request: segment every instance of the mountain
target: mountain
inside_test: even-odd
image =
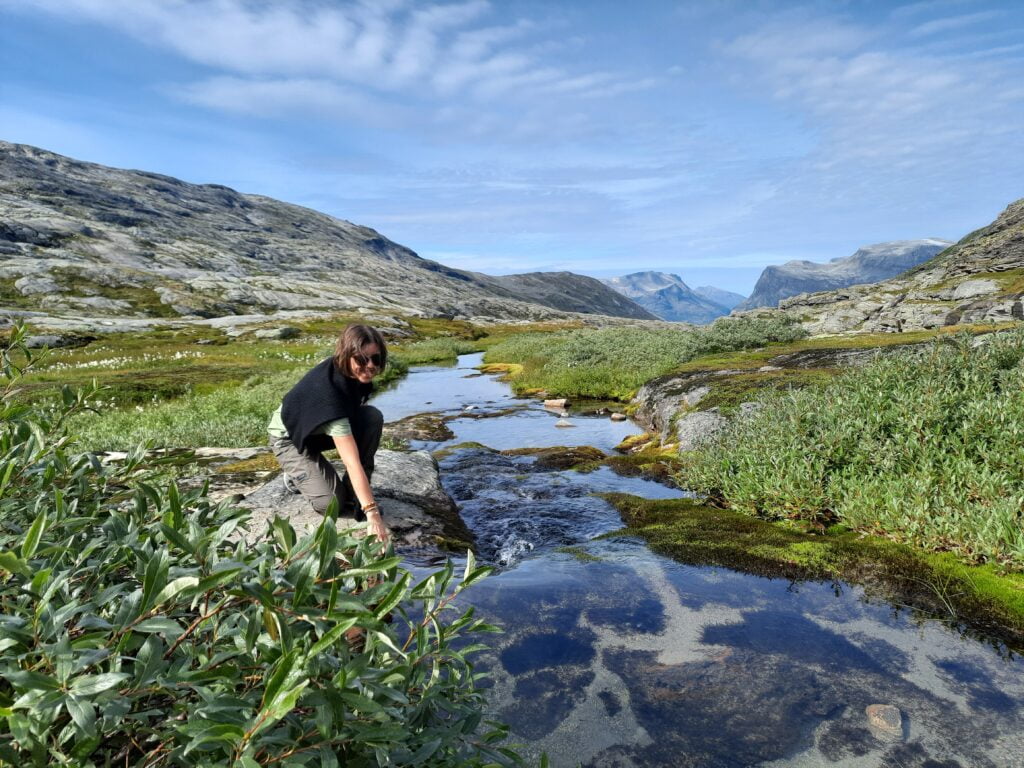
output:
[[[594,278],[563,271],[559,272],[539,272],[499,276],[473,275],[483,284],[496,293],[506,292],[512,297],[569,312],[602,314],[635,319],[655,320],[660,319],[638,303],[625,297]]]
[[[662,319],[678,322],[701,324],[712,322],[716,318],[730,313],[729,308],[708,298],[693,290],[678,275],[652,271],[644,271],[608,279],[604,283]]]
[[[924,239],[887,242],[864,247],[848,257],[836,258],[826,264],[800,260],[767,267],[762,273],[749,297],[734,308],[739,311],[762,307],[775,307],[783,299],[803,293],[825,291],[865,283],[873,283],[893,277],[931,258],[953,243],[938,239]]]
[[[743,295],[711,286],[700,286],[692,289],[696,294],[714,303],[731,310],[747,298]]]
[[[95,326],[103,318],[152,324],[157,318],[216,317],[280,312],[369,311],[461,318],[535,320],[565,318],[578,311],[649,319],[649,313],[595,280],[566,272],[494,278],[429,261],[373,230],[299,206],[213,184],[191,184],[163,175],[82,162],[29,146],[0,142],[0,314],[29,316],[41,323],[46,317],[80,319]]]
[[[1024,320],[1024,202],[1023,198],[1009,205],[993,223],[968,235],[930,260],[897,277],[873,284],[853,286],[839,290],[803,295],[783,300],[779,308],[801,318],[811,333],[876,332],[897,332],[964,324],[990,324]]]

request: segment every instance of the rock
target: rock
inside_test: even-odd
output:
[[[14,286],[21,294],[27,296],[39,294],[58,294],[62,291],[60,285],[53,280],[49,275],[43,275],[39,276],[25,276],[15,281]]]
[[[405,453],[381,449],[377,452],[372,484],[384,521],[389,526],[397,547],[438,547],[459,543],[468,546],[474,538],[459,516],[455,503],[441,486],[436,461],[426,452]],[[282,475],[278,475],[245,497],[238,505],[252,510],[251,535],[262,532],[275,515],[286,516],[300,534],[313,530],[322,523],[322,518],[301,495],[293,494],[285,488]]]
[[[968,299],[995,293],[999,290],[999,285],[995,281],[986,279],[975,279],[962,282],[956,287],[953,293],[953,300],[959,300]]]
[[[573,423],[568,420],[564,418],[561,418],[557,421],[556,421],[554,426],[560,428],[567,428],[576,427]]]
[[[564,397],[559,399],[545,399],[543,402],[543,407],[555,410],[560,410],[565,408],[568,404],[568,400]]]
[[[262,329],[255,331],[254,336],[260,339],[285,340],[295,338],[301,335],[301,331],[297,328],[290,326],[268,329]]]
[[[435,413],[424,413],[410,416],[396,422],[385,424],[384,431],[385,436],[397,440],[417,440],[435,442],[442,442],[454,438],[454,434],[445,422],[443,417]]]
[[[893,736],[902,735],[902,713],[898,707],[887,704],[871,704],[865,708],[868,724],[873,728],[887,735]]]
[[[724,428],[728,421],[724,416],[720,415],[717,408],[685,414],[678,420],[676,429],[678,446],[680,452],[693,450],[708,442],[720,431]]]
[[[51,334],[45,334],[43,335],[32,335],[25,338],[24,343],[27,348],[34,349],[38,349],[44,347],[52,348],[73,347],[84,346],[94,339],[90,337],[70,336]]]
[[[618,422],[625,421],[629,418],[623,413],[618,412],[614,412],[610,416],[610,420]]]

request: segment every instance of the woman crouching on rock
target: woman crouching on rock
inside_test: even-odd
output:
[[[385,543],[390,536],[371,489],[370,481],[383,427],[383,417],[378,409],[365,403],[373,390],[372,379],[383,371],[387,360],[386,345],[379,331],[369,326],[354,323],[344,329],[337,341],[334,355],[314,367],[283,397],[282,404],[272,416],[268,429],[272,449],[285,474],[285,481],[309,500],[317,512],[324,514],[331,500],[336,498],[340,524],[366,520],[368,532]],[[322,453],[335,447],[346,469],[342,478]]]

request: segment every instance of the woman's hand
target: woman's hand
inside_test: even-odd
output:
[[[367,525],[369,534],[377,537],[382,543],[386,544],[390,539],[390,533],[378,510],[374,509],[367,512]]]

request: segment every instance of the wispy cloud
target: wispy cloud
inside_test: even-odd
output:
[[[325,5],[299,0],[285,3],[250,3],[243,0],[28,0],[20,5],[104,25],[169,50],[190,61],[214,70],[209,78],[170,89],[197,104],[256,114],[270,113],[276,105],[297,109],[346,111],[361,104],[376,115],[379,100],[409,98],[438,105],[457,96],[483,102],[512,97],[521,101],[543,97],[600,97],[651,87],[653,80],[616,72],[576,71],[544,59],[542,30],[528,19],[502,24],[487,23],[495,10],[487,0],[429,4],[402,2]]]
[[[910,35],[914,37],[919,37],[954,30],[988,21],[1001,15],[998,11],[982,11],[974,13],[936,19],[923,23],[911,30]]]

